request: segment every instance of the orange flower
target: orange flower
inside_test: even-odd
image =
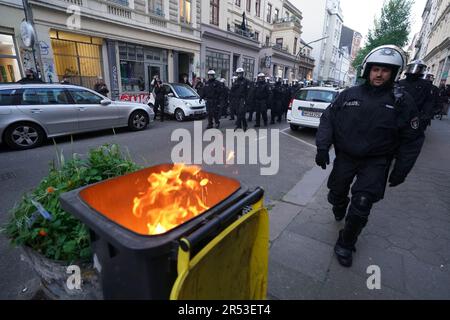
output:
[[[52,193],[56,190],[52,187],[49,187],[46,189],[47,193]]]
[[[42,228],[39,232],[39,235],[43,237],[47,236],[47,232],[43,229]]]

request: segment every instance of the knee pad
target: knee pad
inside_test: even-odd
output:
[[[334,206],[341,207],[347,207],[348,204],[350,200],[349,199],[347,196],[342,196],[338,195],[334,192],[330,190],[328,194],[328,202]]]
[[[371,198],[365,195],[356,195],[352,197],[351,202],[349,213],[349,215],[354,215],[359,217],[365,219],[369,216],[370,211],[372,207],[373,202],[372,202]]]

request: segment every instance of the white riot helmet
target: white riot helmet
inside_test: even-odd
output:
[[[260,81],[258,80],[264,81],[265,79],[266,78],[264,73],[259,73],[257,76],[257,80]]]
[[[270,77],[265,77],[265,79],[266,83],[270,83]]]
[[[283,84],[288,84],[288,79],[284,78],[286,79],[283,79]]]
[[[405,74],[408,75],[408,74],[417,75],[423,75],[425,72],[427,68],[426,64],[421,60],[414,60],[406,66]]]
[[[394,45],[384,45],[376,48],[371,51],[365,58],[363,62],[363,65],[360,76],[363,78],[368,79],[370,71],[372,66],[375,65],[387,66],[393,68],[392,77],[392,81],[397,81],[405,65],[406,58],[405,54],[402,49]]]
[[[225,84],[226,80],[225,78],[221,78],[220,81],[220,82]]]
[[[294,79],[293,81],[293,85],[297,85],[299,82],[299,80],[298,79]]]
[[[208,79],[213,79],[215,78],[215,74],[216,74],[214,70],[209,70],[207,74],[208,74]]]
[[[240,67],[241,68],[237,68],[236,71],[237,76],[242,78],[244,75],[244,69]]]
[[[234,83],[236,81],[237,77],[238,76],[233,76],[232,79],[232,83]]]
[[[426,72],[422,75],[422,79],[427,80],[433,82],[435,77],[434,76],[432,73]]]

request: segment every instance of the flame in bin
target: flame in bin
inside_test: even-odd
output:
[[[197,166],[186,166],[183,164],[175,164],[171,170],[158,173],[152,173],[147,179],[150,185],[147,191],[134,198],[133,203],[133,214],[138,218],[144,218],[147,220],[148,234],[151,235],[161,234],[187,221],[209,209],[206,204],[207,186],[211,181],[201,176],[201,168]]]

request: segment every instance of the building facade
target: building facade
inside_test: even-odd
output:
[[[200,0],[115,0],[111,1],[97,0],[28,0],[35,20],[34,24],[39,44],[40,62],[43,77],[46,82],[58,82],[64,77],[72,83],[92,88],[99,78],[103,78],[110,88],[112,98],[133,99],[144,99],[148,93],[151,80],[157,74],[163,81],[178,82],[183,75],[188,75],[190,79],[195,73],[200,73]],[[21,18],[18,22],[11,21],[8,25],[17,34]],[[2,16],[0,24],[4,21]]]
[[[201,12],[202,28],[201,71],[202,77],[206,77],[208,69],[214,69],[218,77],[225,78],[228,84],[237,67],[244,68],[247,78],[254,79],[259,72],[264,72],[267,76],[287,78],[291,81],[295,78],[311,78],[314,62],[311,56],[307,55],[305,51],[301,54],[302,13],[288,1],[278,0],[229,0],[225,1],[210,0],[202,2]]]
[[[323,83],[333,83],[337,84],[336,71],[339,67],[338,61],[339,55],[339,45],[343,20],[343,16],[340,4],[340,0],[317,0],[313,1],[305,0],[297,0],[295,4],[299,4],[299,10],[303,11],[304,19],[302,20],[303,28],[303,39],[313,47],[313,56],[315,60],[315,67],[313,75],[314,80]]]
[[[341,50],[340,59],[348,60],[349,63],[347,76],[341,78],[339,79],[347,84],[354,84],[357,77],[355,68],[353,68],[352,64],[358,53],[361,48],[362,36],[359,32],[345,26],[342,26],[341,38],[339,46]],[[344,55],[347,53],[349,54],[348,58]]]
[[[434,84],[438,86],[444,84],[450,84],[450,78],[449,74],[450,68],[450,0],[428,0],[425,6],[422,16],[423,23],[420,31],[415,40],[415,48],[414,59],[422,59],[428,65],[428,72],[432,73],[435,77]]]
[[[22,1],[18,0],[0,0],[0,76],[0,83],[15,82],[21,79],[24,74],[24,70],[28,67],[34,67],[34,62],[33,51],[25,46],[21,39],[19,25],[25,17]]]

